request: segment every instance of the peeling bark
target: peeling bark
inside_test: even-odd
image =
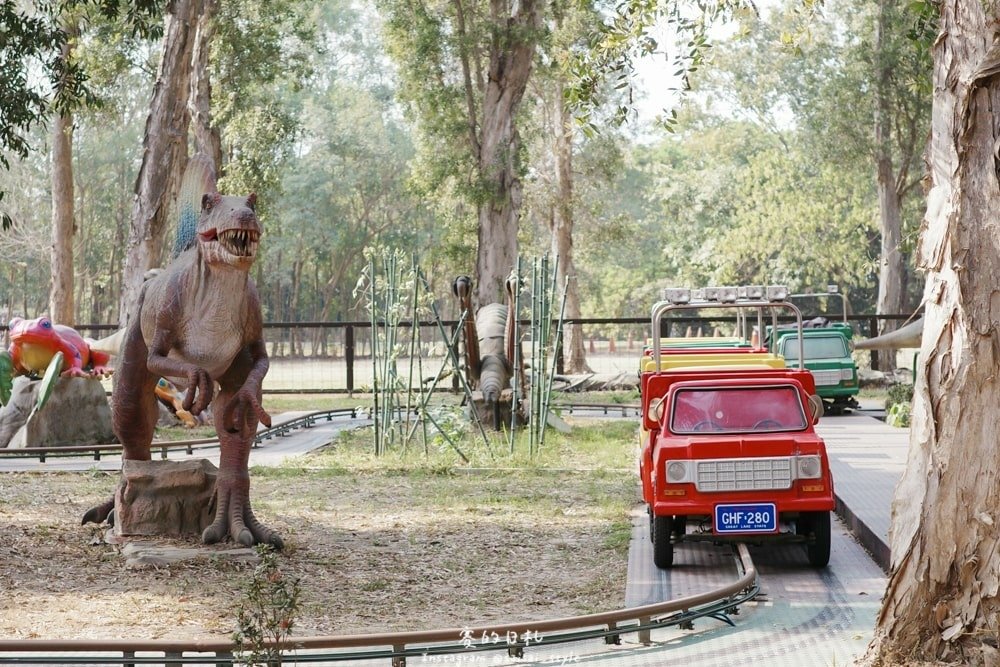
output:
[[[993,416],[1000,387],[1000,192],[996,146],[1000,145],[1000,49],[995,42],[1000,19],[995,5],[947,0],[941,6],[941,32],[934,46],[934,94],[930,161],[932,185],[920,243],[920,262],[928,277],[925,289],[926,313],[914,402],[909,461],[893,499],[891,532],[892,572],[867,660],[949,659],[961,664],[984,664],[998,633],[1000,574],[1000,424]]]

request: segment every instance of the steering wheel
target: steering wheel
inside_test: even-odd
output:
[[[761,420],[754,424],[753,430],[769,429],[776,428],[783,428],[783,424],[773,419],[767,418]]]
[[[691,430],[695,432],[705,432],[709,431],[720,432],[724,430],[722,426],[711,420],[703,420],[698,422],[691,427]]]

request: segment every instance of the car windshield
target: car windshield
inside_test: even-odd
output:
[[[803,337],[805,360],[822,359],[839,359],[849,356],[845,341],[841,336],[832,335],[819,337]],[[798,337],[793,336],[782,339],[782,356],[787,360],[797,360],[799,352]]]
[[[678,389],[674,396],[670,427],[671,432],[681,434],[719,432],[740,433],[799,431],[806,428],[807,421],[799,393],[795,387],[785,385],[724,388],[703,387]]]

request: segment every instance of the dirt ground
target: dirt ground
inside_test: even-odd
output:
[[[251,493],[259,517],[284,535],[287,547],[281,558],[283,572],[302,581],[302,605],[295,636],[457,627],[497,620],[536,620],[584,613],[623,606],[630,510],[635,496],[634,479],[628,474],[529,472],[453,475],[428,472],[349,472],[342,469],[305,470],[287,468],[253,471]],[[252,565],[211,560],[141,571],[126,569],[119,548],[100,542],[101,528],[79,525],[83,511],[110,495],[118,476],[95,472],[80,474],[2,474],[0,482],[0,638],[187,638],[232,635],[243,584],[252,574]],[[196,546],[194,538],[174,544]]]

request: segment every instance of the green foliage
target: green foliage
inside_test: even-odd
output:
[[[893,406],[899,404],[910,404],[912,401],[914,388],[912,384],[908,383],[897,383],[889,386],[886,394],[885,407],[887,411]]]
[[[636,64],[638,60],[660,54],[665,50],[652,35],[656,27],[665,24],[676,34],[673,56],[667,57],[667,70],[676,82],[676,91],[688,91],[691,86],[690,76],[704,66],[711,46],[708,33],[713,25],[751,18],[756,12],[753,3],[745,0],[714,0],[696,3],[694,8],[684,3],[659,0],[626,0],[617,4],[595,32],[590,35],[587,47],[576,51],[568,66],[570,84],[565,95],[579,122],[589,133],[596,133],[597,127],[592,120],[592,111],[607,101],[609,90],[624,91],[627,102],[619,103],[612,120],[620,124],[632,117],[633,88],[636,82]],[[668,131],[674,131],[677,121],[676,111],[672,110],[661,122]]]
[[[269,545],[257,545],[257,551],[260,561],[254,571],[253,576],[245,587],[237,608],[237,629],[232,636],[238,647],[234,657],[238,664],[254,667],[281,663],[282,646],[287,642],[293,631],[296,616],[299,610],[300,583],[298,578],[285,576],[280,567],[277,552]]]
[[[913,395],[914,388],[912,384],[906,383],[898,383],[889,386],[885,402],[886,416],[886,423],[895,427],[906,428],[910,426]]]
[[[62,23],[63,18],[86,4],[83,0],[70,0],[59,3],[40,1],[29,4],[30,9],[12,0],[1,0],[0,6],[0,96],[4,101],[0,108],[0,169],[7,171],[10,167],[9,153],[23,160],[32,148],[30,132],[42,124],[51,113],[76,108],[83,99],[92,99],[87,84],[88,74],[78,61],[62,58],[62,50],[69,37]],[[103,0],[97,5],[103,18],[119,20],[133,34],[152,34],[156,30],[152,21],[160,15],[160,3],[153,0]],[[4,231],[13,226],[14,220],[4,201],[7,190],[0,187],[0,222]]]
[[[887,410],[886,417],[886,423],[891,426],[899,428],[909,428],[911,421],[911,403],[897,403]]]
[[[213,88],[212,111],[214,124],[221,129],[226,158],[219,184],[220,190],[236,192],[257,192],[261,203],[258,213],[265,224],[269,221],[271,206],[280,193],[282,177],[300,128],[301,116],[294,94],[299,91],[322,53],[311,11],[315,3],[304,0],[277,0],[265,4],[251,0],[219,2],[219,12],[215,20],[216,32],[210,60]]]

